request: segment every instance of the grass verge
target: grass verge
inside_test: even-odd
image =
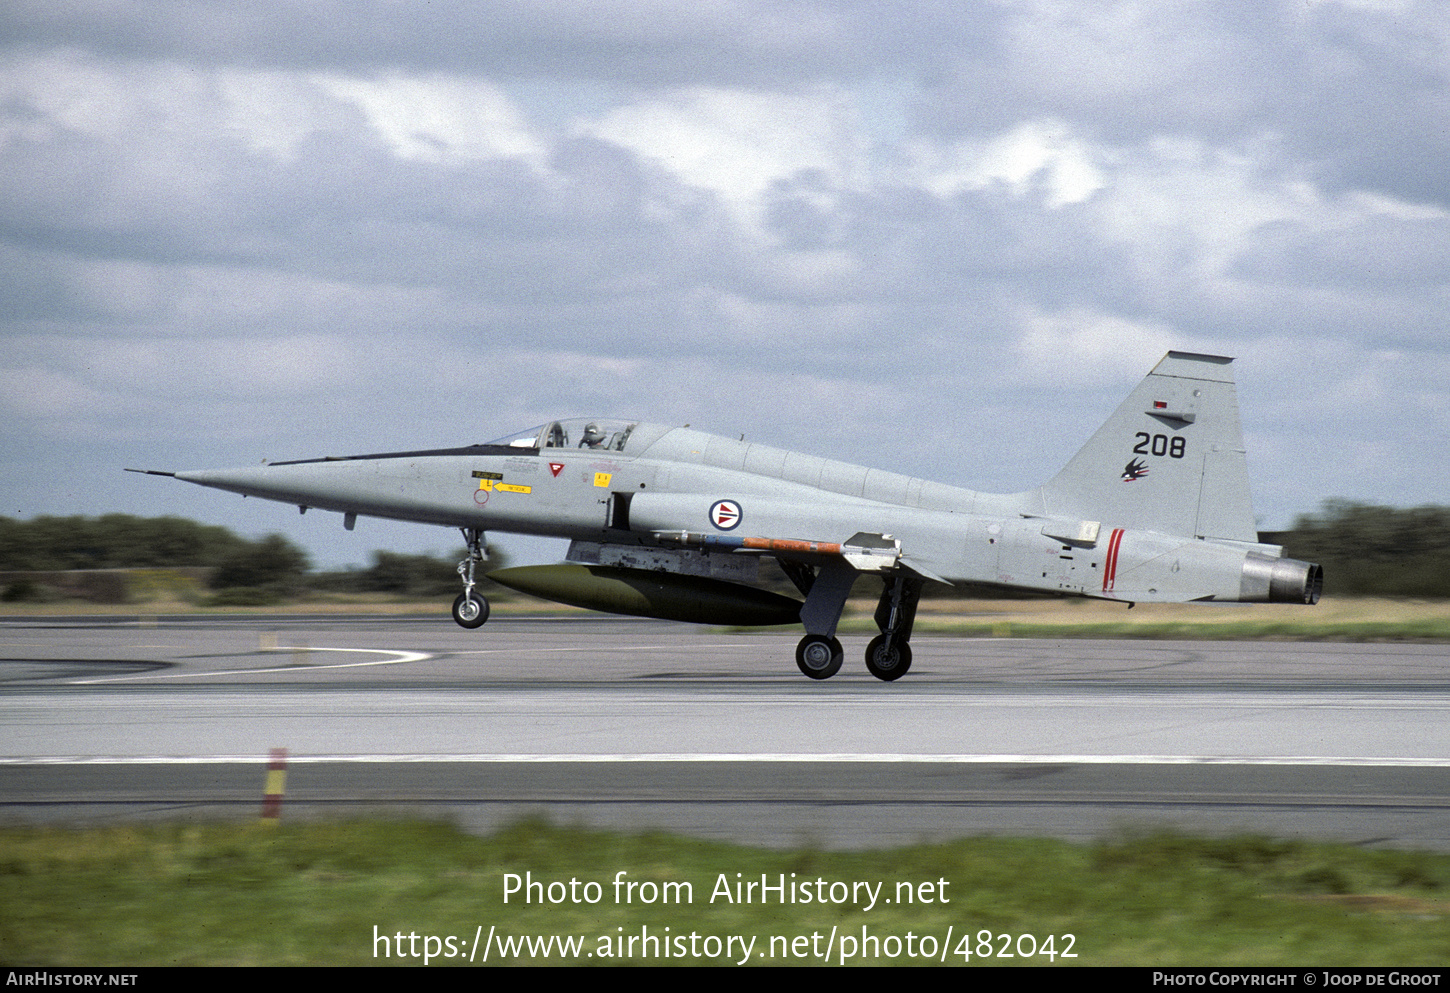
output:
[[[0,832],[0,961],[30,965],[425,965],[458,964],[493,930],[489,963],[784,964],[831,964],[1238,965],[1444,965],[1450,958],[1450,855],[1248,837],[1212,840],[1169,834],[1127,837],[1082,847],[1050,840],[976,839],[874,852],[771,851],[657,835],[631,835],[522,823],[489,837],[473,837],[435,823],[362,821],[297,825],[177,825],[86,830],[8,829]],[[735,884],[762,881],[826,898],[795,902],[736,902]],[[866,909],[867,891],[852,884],[878,887],[876,906]],[[615,874],[636,888],[616,891]],[[528,881],[541,884],[525,903]],[[509,882],[524,888],[504,899]]]
[[[1384,641],[1450,642],[1450,603],[1442,601],[1397,600],[1381,598],[1327,598],[1316,606],[1284,605],[1139,604],[1130,609],[1125,604],[1086,600],[958,601],[923,601],[915,627],[916,632],[971,637],[1249,640],[1340,641],[1361,642]],[[874,632],[873,605],[853,604],[853,611],[842,618],[840,630],[854,633]]]

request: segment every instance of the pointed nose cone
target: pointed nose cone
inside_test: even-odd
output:
[[[483,501],[476,498],[481,476],[480,461],[523,451],[490,445],[477,445],[460,448],[380,453],[287,460],[240,468],[193,470],[163,474],[198,485],[309,508],[455,527],[487,526]],[[529,494],[532,488],[523,484],[521,492]]]
[[[358,509],[359,494],[353,492],[346,474],[337,474],[335,479],[320,471],[318,465],[264,465],[252,467],[178,472],[176,478],[190,483],[237,493],[247,496],[324,509],[353,510]]]
[[[466,468],[445,468],[430,476],[413,465],[401,466],[396,460],[350,459],[320,459],[240,468],[175,472],[175,478],[195,484],[301,507],[449,526],[467,526],[475,523],[479,514],[469,488],[458,485]]]
[[[267,466],[245,468],[176,472],[175,478],[200,485],[266,498],[281,499],[285,487],[280,485],[282,481],[275,472],[269,474]]]

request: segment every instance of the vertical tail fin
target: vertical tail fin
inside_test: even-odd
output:
[[[1170,351],[1055,478],[1041,489],[1047,514],[1180,535],[1252,542],[1257,541],[1231,358]]]

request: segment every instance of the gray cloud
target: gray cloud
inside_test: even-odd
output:
[[[1446,32],[1430,5],[1320,2],[1254,8],[1212,3],[950,5],[788,2],[537,4],[9,4],[0,18],[0,443],[19,468],[0,490],[4,514],[149,511],[156,488],[127,476],[96,491],[89,479],[126,463],[168,468],[481,440],[555,416],[615,412],[676,422],[988,489],[1020,489],[1050,475],[1169,346],[1237,354],[1260,513],[1275,527],[1329,495],[1412,503],[1444,498],[1446,461],[1424,455],[1446,432],[1444,315],[1447,311]],[[257,531],[290,524],[249,501],[239,522]],[[206,517],[206,495],[166,495],[167,507]],[[315,554],[324,562],[355,555],[340,534]]]

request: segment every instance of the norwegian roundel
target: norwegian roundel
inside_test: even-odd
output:
[[[709,516],[712,524],[719,530],[731,530],[738,526],[742,518],[741,506],[733,500],[720,500],[713,504],[710,509]]]

